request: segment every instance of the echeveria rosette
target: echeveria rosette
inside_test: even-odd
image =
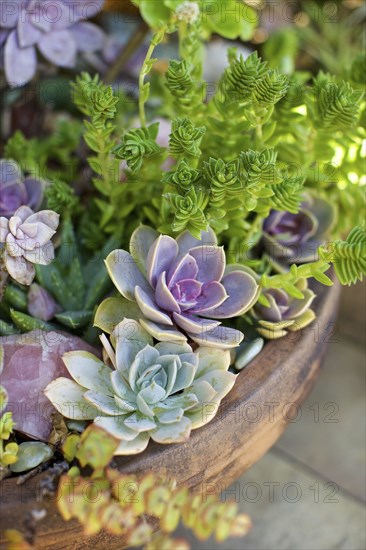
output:
[[[150,439],[163,444],[186,442],[192,429],[198,428],[209,422],[214,416],[221,400],[234,385],[236,375],[228,371],[230,360],[230,351],[203,347],[194,352],[188,343],[159,342],[153,347],[153,338],[136,320],[124,319],[115,329],[111,337],[112,347],[106,338],[101,337],[105,350],[114,368],[109,367],[91,353],[80,351],[66,353],[62,358],[73,380],[60,377],[46,386],[45,393],[52,403],[63,415],[76,420],[91,420],[122,441],[114,454],[121,455],[135,454],[144,451]]]
[[[20,167],[14,160],[0,159],[0,216],[10,218],[18,208],[24,205],[28,206],[35,211],[39,209],[43,198],[44,184],[41,180],[31,177],[24,178]]]
[[[3,53],[3,61],[6,79],[10,85],[19,86],[29,82],[35,74],[37,69],[37,51],[52,64],[60,67],[71,68],[76,65],[78,52],[92,52],[102,49],[104,40],[104,32],[94,24],[83,20],[94,16],[101,10],[104,0],[80,0],[76,2],[69,2],[65,0],[16,0],[0,11],[0,40]]]
[[[303,298],[295,298],[291,296],[283,289],[267,289],[263,291],[263,295],[267,301],[269,305],[264,305],[258,302],[255,305],[252,311],[252,315],[258,321],[257,331],[266,338],[273,340],[285,336],[288,331],[297,331],[302,329],[309,325],[316,317],[314,312],[310,307],[316,295],[313,291],[308,288],[306,279],[300,279],[295,286],[303,293]]]
[[[140,225],[131,236],[130,253],[124,250],[117,250],[111,253],[106,260],[107,269],[112,280],[119,292],[128,300],[136,302],[139,312],[139,318],[145,329],[158,340],[184,340],[188,338],[202,345],[224,348],[236,347],[243,340],[243,334],[235,329],[221,326],[221,320],[239,316],[251,308],[258,297],[259,288],[253,276],[239,268],[232,270],[227,266],[223,247],[218,247],[216,236],[210,228],[207,232],[201,232],[201,241],[194,237],[186,230],[175,239],[166,235],[160,235],[152,228]],[[108,312],[104,312],[104,317],[108,316]]]
[[[312,196],[307,194],[300,206],[300,211],[296,214],[283,211],[272,210],[268,217],[264,222],[263,227],[263,237],[264,245],[269,254],[275,259],[289,263],[303,263],[317,260],[318,256],[317,251],[319,246],[323,245],[326,241],[335,219],[335,213],[334,208],[329,202],[322,198]]]
[[[51,239],[55,233],[59,223],[59,215],[55,212],[51,210],[45,210],[35,213],[27,206],[20,206],[11,218],[0,217],[0,240],[4,264],[7,271],[12,278],[21,284],[26,285],[30,285],[35,277],[35,269],[33,264],[48,265],[54,258],[54,249]]]

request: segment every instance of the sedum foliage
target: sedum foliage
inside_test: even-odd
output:
[[[201,540],[205,540],[214,535],[217,541],[222,542],[230,536],[244,536],[250,527],[250,520],[246,514],[238,514],[235,502],[221,502],[218,497],[211,495],[203,500],[201,495],[191,496],[185,486],[177,486],[176,482],[156,473],[150,472],[143,475],[125,474],[113,469],[109,464],[119,443],[115,438],[97,426],[90,426],[80,435],[70,434],[63,444],[63,451],[66,458],[72,465],[68,473],[62,476],[59,484],[57,501],[59,511],[65,520],[75,518],[81,521],[86,535],[94,535],[104,530],[110,534],[123,536],[129,547],[143,547],[150,550],[166,548],[170,550],[185,548],[189,550],[189,543],[171,537],[180,522],[191,530],[195,536]],[[85,467],[92,468],[92,474],[82,473]],[[89,498],[85,499],[87,493]]]

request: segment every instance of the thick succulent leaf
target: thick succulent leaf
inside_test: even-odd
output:
[[[130,386],[119,371],[114,371],[111,375],[111,381],[116,398],[117,395],[124,403],[124,407],[130,409],[129,412],[133,412],[136,408],[136,397],[135,393],[131,391]]]
[[[217,392],[212,386],[209,381],[202,379],[196,379],[192,385],[189,389],[189,391],[195,394],[198,400],[198,404],[193,410],[197,410],[201,408],[202,404],[208,403],[216,397]],[[219,371],[222,372],[224,371]]]
[[[34,266],[27,261],[22,257],[13,257],[8,254],[5,254],[5,263],[6,269],[11,277],[19,283],[28,286],[33,282],[35,275],[35,270]]]
[[[89,22],[78,22],[71,27],[70,30],[76,42],[77,48],[79,51],[86,52],[92,52],[97,51],[102,49],[105,38],[105,35],[101,28],[94,24]]]
[[[213,310],[209,310],[205,312],[205,316],[210,316],[217,319],[229,318],[241,315],[250,309],[258,297],[259,293],[259,288],[257,283],[253,277],[243,271],[233,271],[224,276],[222,280],[222,283],[229,297],[218,307]]]
[[[141,314],[140,310],[137,304],[128,300],[121,296],[117,297],[110,297],[105,299],[99,306],[96,312],[93,325],[98,327],[103,331],[109,334],[112,333],[116,326],[125,318],[133,319],[137,321]]]
[[[176,300],[170,291],[167,285],[166,278],[166,273],[164,270],[160,275],[157,282],[155,296],[156,301],[158,306],[165,310],[170,312],[174,311],[180,313],[181,310]]]
[[[271,294],[267,293],[265,295],[266,300],[270,303],[269,307],[258,303],[253,311],[254,316],[258,318],[267,320],[268,321],[276,323],[282,321],[282,314],[278,305],[274,297]]]
[[[176,241],[172,238],[166,235],[160,235],[154,242],[149,251],[146,264],[148,280],[155,289],[160,273],[163,271],[168,271],[169,268],[176,259],[178,251],[178,246]]]
[[[139,394],[145,402],[149,405],[154,405],[165,398],[166,394],[165,389],[158,384],[153,380],[150,385],[141,390]]]
[[[147,269],[146,265],[148,253],[154,242],[159,236],[158,232],[152,228],[144,225],[140,225],[133,233],[131,237],[130,244],[130,251],[131,255],[135,261],[142,273],[147,277]]]
[[[159,424],[156,429],[152,430],[150,433],[151,438],[158,443],[165,444],[182,442],[186,441],[189,437],[191,430],[191,422],[187,417],[183,416],[179,421],[175,423],[165,424]]]
[[[152,345],[146,345],[143,349],[138,351],[126,374],[128,374],[129,385],[134,392],[138,391],[137,382],[138,377],[142,374],[143,370],[145,370],[149,367],[155,365],[158,361],[159,353]]]
[[[135,300],[135,289],[136,285],[143,289],[146,293],[151,294],[151,289],[148,282],[138,268],[136,263],[133,258],[128,252],[119,249],[114,251],[109,254],[105,261],[107,269],[112,281],[120,293],[126,298],[133,301]]]
[[[281,330],[290,326],[294,324],[295,320],[287,320],[271,323],[273,322],[262,320],[260,320],[259,323],[260,326],[266,328],[274,330]]]
[[[45,388],[44,392],[45,394],[57,410],[65,417],[75,420],[87,420],[94,419],[98,414],[98,408],[92,406],[85,400],[84,395],[86,390],[74,381],[66,378],[61,377],[53,381]]]
[[[143,289],[136,285],[135,290],[135,299],[141,311],[146,318],[154,322],[163,324],[168,325],[174,325],[170,317],[162,311],[156,303]]]
[[[274,340],[280,338],[281,338],[287,335],[287,330],[283,329],[281,329],[275,330],[274,325],[270,328],[266,328],[258,326],[256,330],[260,335],[269,340]]]
[[[138,433],[150,431],[156,427],[156,423],[152,419],[145,416],[138,412],[135,412],[125,419],[125,425],[132,430]]]
[[[62,358],[65,365],[71,375],[78,384],[90,390],[100,391],[110,395],[114,394],[110,378],[112,371],[109,367],[105,366],[104,363],[91,353],[84,351],[75,351],[65,353]]]
[[[309,309],[308,310],[303,312],[301,316],[297,317],[294,323],[288,327],[288,330],[293,331],[301,330],[310,324],[315,320],[316,316],[315,312],[313,310]]]
[[[215,400],[223,398],[232,388],[235,383],[237,375],[225,370],[212,370],[214,371],[209,371],[202,375],[198,380],[200,382],[203,380],[208,382],[217,393]]]
[[[247,343],[247,342],[242,343],[238,350],[236,354],[235,363],[235,368],[238,370],[242,370],[246,366],[260,353],[263,348],[264,344],[264,340],[261,338],[256,338],[252,341]]]
[[[190,232],[186,231],[179,235],[176,240],[179,248],[179,258],[189,252],[190,249],[200,246],[205,245],[210,245],[217,246],[217,238],[213,230],[209,227],[208,231],[201,231],[201,239],[197,239],[190,234]]]
[[[5,44],[4,55],[5,72],[7,81],[11,86],[22,86],[31,80],[36,73],[37,59],[35,48],[32,46],[25,48],[20,48],[17,39],[16,31],[12,31],[9,36]]]
[[[159,410],[155,413],[159,415],[162,410],[171,410],[177,408],[181,408],[184,410],[188,410],[196,407],[199,403],[197,396],[189,390],[181,394],[171,396],[167,398],[163,402],[159,404]]]
[[[87,325],[90,321],[92,317],[93,313],[92,311],[82,310],[84,311],[67,311],[60,313],[55,314],[55,318],[62,324],[70,328],[75,329],[83,327]]]
[[[53,451],[50,446],[42,442],[36,441],[28,441],[20,444],[17,451],[17,461],[13,464],[10,465],[10,470],[15,473],[18,473],[30,470],[37,467],[40,464],[50,459],[53,455]]]
[[[156,339],[163,342],[173,342],[177,343],[186,341],[187,339],[186,335],[179,331],[175,327],[171,327],[150,321],[141,317],[140,324],[145,328],[148,333]]]
[[[49,61],[55,65],[62,67],[74,67],[76,62],[77,45],[74,36],[70,31],[65,29],[65,30],[54,31],[51,33],[44,34],[38,43],[38,47],[43,56]]]
[[[222,304],[228,297],[225,287],[217,281],[212,281],[203,286],[200,296],[196,299],[196,305],[189,310],[193,313],[204,313],[211,310],[212,311]]]
[[[150,439],[149,433],[145,432],[139,434],[131,441],[122,441],[119,446],[115,452],[115,454],[120,456],[137,454],[144,451],[146,448]]]
[[[126,318],[120,323],[116,327],[113,333],[116,343],[116,355],[117,369],[127,374],[138,352],[142,350],[145,346],[153,344],[153,339],[145,329],[137,322],[135,320]]]
[[[167,279],[167,283],[170,289],[178,281],[189,279],[195,279],[197,275],[198,271],[198,267],[196,261],[192,256],[187,253],[181,257],[180,257],[179,261],[175,262],[169,269]]]
[[[174,394],[189,387],[193,383],[196,372],[196,366],[189,363],[183,362],[181,367],[182,368],[178,369],[173,388],[170,393]]]
[[[182,408],[176,407],[178,408],[168,409],[170,410],[160,411],[157,415],[157,419],[158,417],[159,424],[170,424],[178,422],[181,420],[184,414],[184,410]]]
[[[190,345],[186,342],[178,342],[180,343],[172,342],[158,342],[155,346],[161,356],[168,355],[180,355],[189,353],[190,354],[192,353],[192,349]]]
[[[84,397],[87,401],[93,404],[99,412],[100,415],[104,416],[105,415],[116,416],[127,413],[126,411],[119,407],[119,406],[114,398],[110,396],[102,394],[96,391],[89,390],[85,392]]]
[[[117,438],[123,440],[127,441],[131,441],[136,438],[136,431],[132,430],[125,425],[126,416],[115,416],[111,417],[101,416],[94,420],[94,424],[95,424],[102,428]]]
[[[199,378],[207,372],[214,370],[227,370],[230,365],[230,352],[227,350],[216,349],[209,347],[199,347],[196,353],[199,359],[198,366],[196,374],[196,378]]]
[[[240,344],[244,337],[244,335],[241,331],[228,327],[220,326],[216,328],[201,335],[197,334],[189,333],[188,336],[194,341],[203,346],[210,346],[215,348],[226,349],[236,347]]]
[[[33,25],[32,24],[29,19],[31,19],[27,16],[25,6],[22,6],[21,13],[17,23],[17,36],[19,44],[21,48],[32,46],[37,43],[42,36],[42,32]]]
[[[310,289],[306,289],[302,291],[304,295],[304,299],[302,300],[294,298],[290,304],[289,308],[284,316],[285,319],[296,319],[300,317],[306,310],[308,310],[311,304],[316,296],[314,292]]]
[[[195,258],[198,268],[197,279],[203,283],[207,283],[211,281],[220,281],[225,271],[226,261],[225,253],[223,247],[207,245],[203,245],[190,249],[189,254]]]
[[[221,322],[209,319],[202,319],[196,316],[191,316],[187,314],[179,314],[174,312],[173,317],[177,325],[187,332],[197,334],[204,335],[206,332],[216,328]]]

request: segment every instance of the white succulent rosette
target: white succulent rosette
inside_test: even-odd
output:
[[[90,353],[83,351],[68,352],[62,358],[72,378],[57,378],[46,387],[45,393],[52,403],[64,416],[78,420],[90,420],[121,440],[115,455],[128,455],[142,452],[147,446],[150,439],[163,444],[185,442],[192,430],[200,427],[212,420],[222,399],[234,385],[236,375],[228,371],[230,360],[230,351],[203,347],[193,351],[187,342],[159,342],[154,346],[152,337],[136,320],[124,319],[115,329],[111,336],[112,346],[104,335],[101,339],[112,368]]]

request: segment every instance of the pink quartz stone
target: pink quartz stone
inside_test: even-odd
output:
[[[71,378],[62,361],[62,356],[65,352],[77,350],[89,351],[100,357],[100,353],[94,348],[79,338],[68,334],[54,331],[50,332],[37,330],[24,334],[14,335],[0,338],[4,351],[4,367],[1,376],[1,383],[7,391],[9,400],[7,410],[13,412],[13,418],[16,423],[16,429],[34,438],[47,441],[51,431],[51,414],[56,410],[43,393],[44,388],[53,380],[61,376]]]

